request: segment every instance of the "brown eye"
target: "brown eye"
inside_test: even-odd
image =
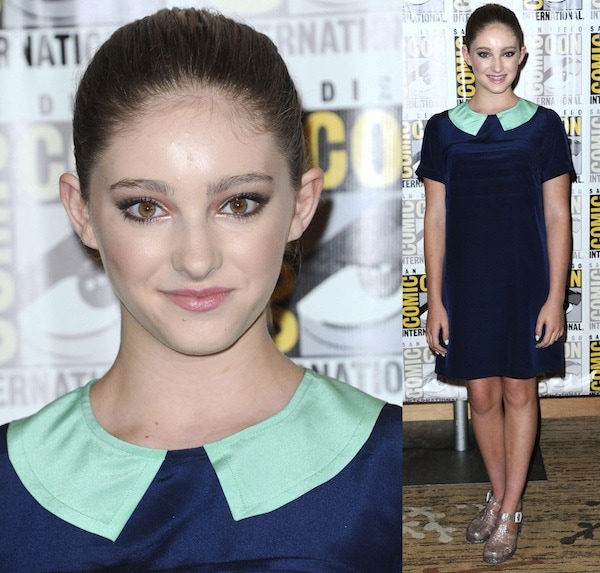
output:
[[[237,214],[245,214],[248,210],[248,199],[241,197],[237,197],[230,202],[229,205],[232,213]]]
[[[244,219],[259,214],[262,209],[269,201],[269,197],[256,193],[250,194],[240,194],[227,199],[219,208],[220,213],[226,215],[239,219]]]
[[[139,215],[144,218],[148,218],[153,217],[156,213],[157,207],[156,209],[156,204],[147,201],[139,203],[138,208]]]

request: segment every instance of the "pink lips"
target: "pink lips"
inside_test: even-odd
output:
[[[214,310],[220,306],[231,293],[231,289],[219,287],[213,287],[202,289],[181,289],[169,291],[163,291],[163,294],[173,303],[184,310],[195,312],[205,312]]]

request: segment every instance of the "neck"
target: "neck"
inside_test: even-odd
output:
[[[100,424],[110,433],[123,440],[145,446],[166,449],[179,449],[199,446],[228,436],[269,417],[280,410],[288,403],[302,378],[303,370],[280,353],[273,343],[262,323],[253,326],[233,347],[217,354],[206,356],[186,356],[167,348],[151,337],[122,336],[122,344],[112,369],[92,388],[91,400],[94,412]]]
[[[479,91],[472,97],[468,104],[471,109],[476,112],[488,115],[496,114],[511,108],[515,106],[519,100],[519,97],[511,91],[504,94],[495,95],[487,97],[483,95],[478,95]]]

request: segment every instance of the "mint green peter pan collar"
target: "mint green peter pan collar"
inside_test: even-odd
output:
[[[453,124],[460,130],[473,136],[477,135],[488,115],[473,111],[469,106],[468,102],[464,102],[449,110],[448,115]],[[514,106],[497,114],[496,115],[504,131],[514,129],[522,125],[531,119],[538,109],[538,105],[522,98],[520,98]]]
[[[334,477],[349,463],[368,439],[384,403],[344,383],[318,375],[307,369],[296,392],[286,407],[275,415],[227,438],[203,446],[215,470],[234,519],[239,520],[275,510]],[[31,495],[46,509],[68,523],[111,540],[116,540],[157,474],[167,454],[165,450],[148,448],[124,442],[105,431],[96,420],[89,399],[91,383],[50,404],[34,416],[10,423],[8,433],[9,458],[20,479]]]

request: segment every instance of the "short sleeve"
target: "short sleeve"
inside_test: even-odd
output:
[[[436,114],[429,119],[426,125],[422,145],[420,162],[416,172],[417,177],[421,180],[425,177],[442,183],[446,183],[445,176],[444,155],[442,151],[442,144],[439,131],[440,123],[440,114]]]
[[[542,183],[564,174],[568,173],[573,181],[576,175],[572,160],[569,142],[564,127],[560,118],[554,110],[545,109],[547,117],[546,121],[547,125],[546,135],[542,140]]]

